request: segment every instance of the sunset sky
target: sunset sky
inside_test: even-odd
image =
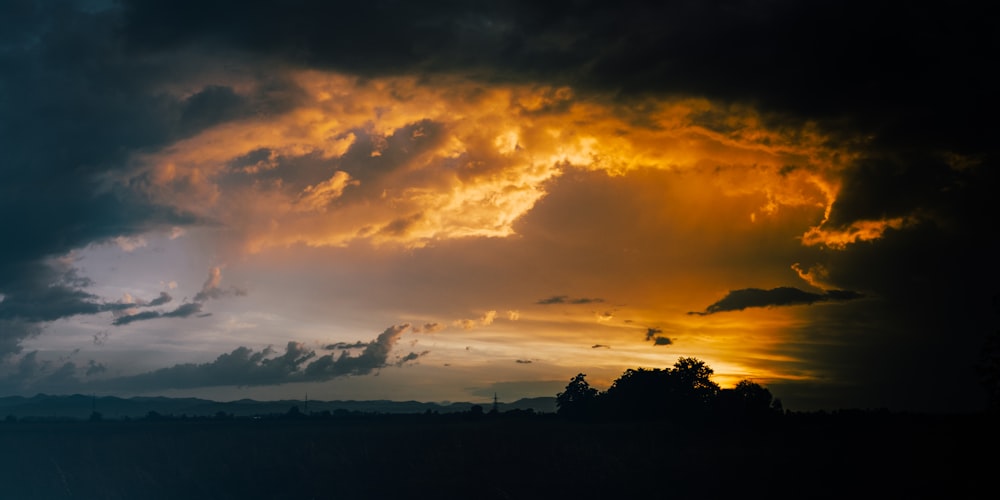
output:
[[[0,395],[69,394],[196,396],[220,400],[265,399],[484,401],[556,395],[577,372],[603,390],[627,368],[664,368],[689,355],[707,362],[723,388],[748,378],[769,388],[790,409],[882,408],[924,411],[977,410],[986,403],[975,369],[988,336],[997,330],[997,238],[991,198],[996,189],[996,28],[972,1],[904,12],[878,1],[576,2],[250,1],[14,1],[0,2]]]

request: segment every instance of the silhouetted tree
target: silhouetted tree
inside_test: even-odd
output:
[[[719,391],[719,386],[710,379],[714,371],[702,361],[690,356],[689,358],[679,358],[670,372],[674,387],[684,397],[703,405],[710,403]]]
[[[598,394],[597,390],[590,387],[585,378],[586,374],[580,373],[571,379],[564,392],[557,394],[556,402],[557,408],[557,414],[570,418],[581,418],[592,415]]]
[[[473,405],[470,409],[466,414],[466,419],[471,420],[479,420],[483,418],[484,414],[484,410],[482,406],[477,404],[478,405]]]
[[[754,382],[745,379],[739,382],[734,389],[744,404],[744,408],[749,412],[754,413],[765,413],[770,410],[773,397],[769,390]]]
[[[631,418],[654,419],[670,418],[681,419],[696,417],[708,413],[720,387],[709,378],[715,372],[703,362],[695,358],[679,358],[672,369],[628,369],[615,381],[605,394],[601,395],[602,407],[612,416]]]
[[[777,401],[778,410],[773,405],[775,401],[768,389],[750,380],[744,379],[738,383],[733,389],[723,389],[718,392],[716,408],[724,416],[740,418],[758,418],[775,412],[780,413],[781,402]]]

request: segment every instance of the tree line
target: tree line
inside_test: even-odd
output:
[[[616,420],[623,419],[691,421],[708,418],[757,419],[784,413],[781,401],[773,397],[768,389],[748,379],[742,380],[733,389],[722,389],[710,379],[714,371],[700,359],[682,357],[669,369],[627,369],[606,391],[600,392],[588,384],[585,374],[580,373],[571,379],[563,392],[557,394],[557,414],[567,418],[577,420]]]

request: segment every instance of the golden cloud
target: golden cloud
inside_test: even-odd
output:
[[[711,171],[714,185],[730,195],[761,194],[763,205],[749,216],[754,220],[774,215],[784,206],[815,207],[824,217],[802,237],[805,243],[836,237],[821,228],[837,195],[839,173],[852,158],[850,152],[831,149],[826,139],[810,124],[797,129],[769,129],[751,107],[720,107],[704,99],[641,100],[627,103],[575,95],[572,89],[530,85],[484,85],[451,77],[428,82],[411,78],[361,79],[311,70],[293,76],[307,97],[293,112],[226,123],[137,159],[141,169],[133,177],[157,202],[177,206],[215,220],[239,239],[238,247],[251,251],[299,243],[314,246],[341,246],[357,240],[419,248],[438,240],[469,237],[506,237],[515,233],[514,224],[546,194],[546,186],[569,168],[600,171],[616,177],[640,168]],[[845,238],[863,238],[874,232],[858,229]]]

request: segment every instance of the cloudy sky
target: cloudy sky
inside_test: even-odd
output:
[[[579,371],[602,390],[627,368],[669,367],[682,355],[704,359],[724,388],[747,377],[768,387],[791,409],[858,407],[918,410],[980,409],[985,399],[975,369],[988,335],[997,330],[997,245],[990,199],[996,180],[995,79],[990,72],[998,42],[995,28],[972,1],[901,11],[879,1],[561,2],[367,1],[14,1],[0,3],[0,394],[189,395],[223,400],[292,398],[480,401],[554,395]]]

